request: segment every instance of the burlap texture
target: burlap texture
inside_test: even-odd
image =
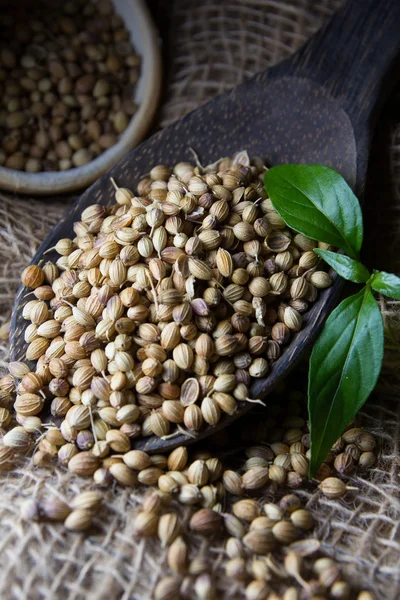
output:
[[[49,494],[70,498],[78,489],[89,488],[90,484],[71,476],[63,470],[31,469],[28,458],[22,466],[1,480],[0,503],[2,530],[0,538],[1,565],[0,576],[0,597],[6,599],[88,600],[150,598],[154,584],[160,575],[167,573],[165,553],[152,541],[135,539],[131,522],[144,491],[116,487],[108,491],[106,506],[96,522],[96,533],[88,536],[66,533],[61,526],[21,521],[20,506],[24,499]],[[291,0],[284,3],[271,0],[211,1],[175,0],[169,3],[168,57],[164,99],[158,124],[164,126],[218,93],[288,55],[325,21],[339,4],[338,0]],[[330,501],[316,493],[302,492],[318,522],[318,533],[327,551],[349,566],[349,576],[359,585],[373,589],[379,599],[396,600],[400,594],[400,505],[399,490],[400,376],[399,372],[400,316],[399,302],[382,303],[389,346],[385,358],[385,366],[376,392],[361,414],[360,423],[380,439],[380,462],[372,472],[352,478],[351,483],[359,488],[359,492],[348,500]],[[0,203],[0,324],[8,320],[20,272],[28,262],[40,242],[65,209],[65,201],[42,201],[1,196]],[[385,195],[393,201],[400,199],[400,125],[400,115],[393,110],[385,122],[385,133],[381,140],[386,150]],[[371,222],[379,222],[379,231],[371,229],[370,255],[375,255],[377,249],[389,247],[394,250],[384,258],[393,258],[393,264],[384,263],[385,268],[398,269],[400,264],[396,251],[399,232],[399,213],[395,206],[372,213]],[[200,549],[212,553],[214,571],[219,578],[222,553],[216,541],[207,549],[207,543],[192,535],[193,554]],[[236,598],[237,588],[220,578],[221,597]],[[382,170],[379,182],[372,182],[382,206]],[[2,342],[0,360],[7,360],[6,344]],[[155,16],[162,15],[166,5],[161,1]]]

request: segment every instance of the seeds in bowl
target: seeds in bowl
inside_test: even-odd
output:
[[[85,165],[117,142],[137,108],[132,99],[140,68],[140,60],[131,43],[129,33],[110,0],[92,1],[74,0],[52,3],[40,0],[29,5],[29,21],[26,20],[26,9],[19,3],[14,3],[2,17],[0,27],[0,85],[2,89],[0,111],[0,165],[13,169],[34,173],[44,171],[62,171]]]
[[[54,249],[60,257],[54,262],[26,268],[21,281],[32,289],[35,299],[25,305],[23,317],[30,322],[26,335],[28,360],[36,361],[36,380],[21,384],[15,408],[23,407],[23,416],[38,416],[42,410],[41,390],[50,399],[52,416],[62,419],[61,434],[69,444],[84,432],[93,434],[95,456],[105,452],[99,444],[107,441],[107,448],[126,448],[133,439],[154,435],[165,439],[179,431],[191,436],[206,426],[214,427],[224,415],[233,415],[241,402],[252,401],[249,389],[252,379],[264,377],[302,326],[303,314],[319,295],[312,281],[319,272],[329,278],[316,260],[302,268],[299,261],[318,244],[289,229],[274,210],[261,182],[265,168],[258,158],[250,162],[245,152],[234,159],[223,159],[214,168],[204,169],[180,162],[172,168],[157,164],[139,183],[135,194],[114,182],[116,202],[110,209],[100,205],[88,206],[74,225],[75,238],[59,240]],[[120,431],[119,439],[110,438],[112,430]]]

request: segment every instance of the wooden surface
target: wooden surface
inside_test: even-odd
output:
[[[140,76],[134,92],[134,100],[138,105],[138,109],[131,119],[126,129],[120,136],[116,144],[103,152],[88,164],[64,171],[29,173],[0,166],[0,189],[22,194],[28,194],[36,196],[55,195],[84,189],[101,176],[121,159],[134,147],[142,141],[151,125],[157,108],[161,90],[162,75],[159,39],[144,0],[113,0],[117,12],[123,17],[126,27],[130,31],[132,42],[136,50],[142,59]]]
[[[159,163],[173,164],[178,161],[191,159],[190,146],[197,151],[204,165],[242,149],[247,149],[249,155],[260,155],[271,165],[290,162],[328,164],[343,174],[358,194],[363,195],[371,135],[382,96],[389,91],[389,75],[400,50],[400,3],[396,0],[353,0],[340,11],[326,28],[317,34],[301,50],[288,60],[260,74],[229,92],[223,94],[152,137],[134,150],[83,194],[71,210],[50,234],[33,259],[34,264],[42,259],[44,251],[62,237],[73,237],[72,225],[85,207],[93,203],[108,204],[113,197],[111,175],[122,186],[134,189],[141,176],[148,172],[150,166]],[[336,302],[342,285],[340,278],[335,278],[333,286],[322,292],[319,299],[304,317],[304,326],[273,367],[268,377],[254,382],[251,391],[252,398],[266,398],[270,392],[290,371],[318,332],[325,318]],[[23,336],[27,323],[21,316],[26,290],[20,287],[15,304],[11,329],[11,347],[13,360],[24,358],[26,347]],[[155,437],[137,440],[136,446],[152,452],[170,449],[185,442],[195,441],[180,435],[166,443]],[[217,426],[221,428],[248,410],[251,405],[242,402],[239,411],[232,417],[224,417]],[[208,427],[198,435],[198,439],[217,429]],[[45,259],[56,258],[49,253]]]

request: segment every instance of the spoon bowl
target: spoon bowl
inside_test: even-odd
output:
[[[363,194],[371,137],[381,99],[391,88],[392,80],[388,77],[400,50],[400,3],[396,0],[351,0],[335,14],[331,21],[296,53],[286,61],[259,74],[235,88],[224,93],[153,136],[130,153],[89,188],[55,227],[38,250],[32,262],[56,259],[56,254],[43,254],[61,238],[74,237],[72,226],[86,207],[95,203],[109,205],[114,194],[111,177],[121,186],[134,189],[141,178],[153,165],[192,160],[192,147],[205,165],[244,149],[252,156],[260,156],[270,165],[289,163],[317,163],[329,165],[342,174],[360,198]],[[273,366],[267,377],[253,382],[250,392],[252,398],[264,399],[285,378],[315,337],[336,302],[343,282],[333,274],[333,286],[322,291],[318,300],[304,316],[304,326]],[[215,428],[208,426],[192,437],[181,434],[165,440],[154,436],[133,440],[133,446],[151,453],[168,451],[179,445],[192,443],[223,428],[249,410],[251,403],[241,402],[234,416],[224,416]],[[23,333],[28,323],[21,318],[27,290],[21,285],[15,301],[10,334],[12,360],[24,360],[26,349]]]

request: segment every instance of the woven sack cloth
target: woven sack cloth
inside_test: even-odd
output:
[[[96,522],[95,532],[87,536],[67,533],[62,526],[22,521],[19,508],[26,498],[54,495],[70,499],[77,491],[89,488],[89,484],[60,469],[32,469],[27,458],[15,471],[2,478],[0,484],[1,553],[0,596],[2,600],[101,600],[105,599],[138,600],[150,598],[155,582],[167,573],[166,554],[153,540],[138,540],[133,534],[133,517],[143,496],[143,490],[113,488],[107,492],[105,508]],[[158,125],[164,126],[224,90],[287,56],[326,21],[339,4],[338,0],[218,0],[171,0],[168,4],[168,31],[164,31],[169,47],[163,100]],[[300,492],[318,521],[317,535],[322,541],[325,550],[346,565],[349,578],[357,584],[374,590],[379,599],[396,600],[400,595],[400,503],[399,492],[400,376],[399,372],[400,318],[399,303],[381,301],[388,343],[383,372],[375,394],[362,411],[359,422],[378,438],[380,449],[379,463],[372,472],[350,478],[359,491],[348,500],[328,500],[319,493]],[[400,127],[399,103],[394,96],[379,124],[372,164],[368,197],[375,201],[367,212],[366,247],[373,266],[399,271]],[[52,226],[63,213],[69,200],[34,200],[0,195],[0,325],[8,321],[20,273]],[[222,598],[237,598],[240,587],[222,578],[223,552],[216,542],[208,549],[208,543],[191,534],[188,538],[194,550],[212,553],[214,571]],[[154,12],[164,27],[166,3],[160,1]],[[0,359],[3,365],[7,360],[6,342],[1,342]]]

